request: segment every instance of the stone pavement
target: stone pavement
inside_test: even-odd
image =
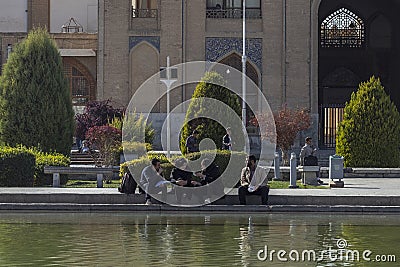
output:
[[[230,212],[234,211],[247,212],[319,212],[323,211],[334,212],[400,212],[400,178],[344,178],[345,188],[319,189],[270,189],[269,206],[259,205],[260,201],[259,196],[248,198],[249,205],[245,206],[238,205],[237,189],[232,190],[225,198],[206,206],[193,208],[175,207],[167,205],[154,205],[148,206],[144,205],[144,195],[137,194],[129,195],[119,193],[116,188],[4,188],[0,188],[0,210],[40,210],[93,211],[150,211],[157,212],[178,211]],[[323,180],[328,182],[328,178]]]

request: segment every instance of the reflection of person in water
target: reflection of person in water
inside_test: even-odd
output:
[[[240,233],[240,238],[241,242],[239,244],[239,250],[242,257],[241,256],[242,264],[243,266],[247,266],[251,263],[247,260],[251,259],[251,255],[253,251],[251,240],[252,241],[254,237],[253,223],[251,215],[249,218],[248,216],[248,225],[247,229],[245,228],[241,228]]]

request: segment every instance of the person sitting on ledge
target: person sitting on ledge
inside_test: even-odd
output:
[[[161,174],[163,170],[161,167],[161,163],[159,159],[155,158],[151,160],[151,164],[143,169],[141,176],[140,185],[146,190],[144,190],[146,194],[145,198],[147,206],[152,204],[152,195],[160,192],[162,193],[161,198],[164,203],[166,199],[167,190],[166,183],[170,183],[164,179]]]
[[[195,175],[201,179],[200,182],[192,181],[192,186],[205,186],[203,190],[198,190],[203,197],[205,205],[211,203],[211,196],[213,195],[220,198],[224,198],[224,186],[219,178],[220,176],[219,166],[218,166],[208,158],[206,158],[201,161],[201,165],[202,171],[200,172],[196,172]]]
[[[315,155],[317,150],[318,149],[314,147],[311,137],[306,137],[305,140],[305,144],[301,149],[299,157],[300,157],[300,165],[305,166],[318,166],[318,159]],[[317,180],[319,184],[323,184],[323,182],[319,177],[321,172],[317,171],[316,174]]]
[[[172,171],[171,174],[171,183],[178,185],[175,189],[176,197],[178,205],[179,204],[181,204],[183,193],[181,187],[192,187],[192,182],[191,184],[192,176],[192,172],[189,171],[188,167],[188,163],[186,159],[184,158],[178,158],[175,162],[175,166]],[[185,196],[188,197],[186,198],[191,199],[191,194]]]
[[[267,205],[268,199],[269,188],[268,183],[267,174],[264,168],[257,167],[255,155],[251,155],[246,158],[246,167],[243,168],[241,174],[241,185],[238,190],[239,194],[239,200],[241,205],[246,205],[246,195],[261,195],[261,205]]]

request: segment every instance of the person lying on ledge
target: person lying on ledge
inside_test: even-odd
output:
[[[268,183],[267,174],[264,168],[257,167],[255,155],[251,155],[246,158],[246,167],[243,168],[241,174],[241,185],[238,190],[239,194],[239,200],[241,205],[246,205],[246,195],[261,195],[261,205],[267,205],[268,199],[269,188]]]

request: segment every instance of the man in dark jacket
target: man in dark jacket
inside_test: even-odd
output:
[[[194,130],[192,134],[192,135],[189,136],[186,141],[186,145],[187,153],[199,152],[198,136],[199,132],[196,130]]]
[[[210,196],[213,195],[220,196],[224,196],[224,187],[221,181],[216,179],[220,177],[219,167],[209,159],[205,157],[201,163],[202,171],[195,174],[197,177],[201,178],[201,182],[193,181],[192,180],[192,184],[196,186],[206,186],[206,192],[203,192],[203,197],[205,197],[204,203],[209,204],[210,202]]]
[[[183,193],[182,187],[192,187],[192,172],[190,172],[187,166],[188,164],[187,160],[184,158],[180,158],[175,161],[175,169],[174,167],[171,173],[171,183],[172,183],[176,184],[175,191],[178,205],[179,204],[181,204]],[[191,200],[191,194],[187,195],[186,194],[187,198]]]
[[[232,150],[232,146],[231,133],[231,128],[229,127],[227,128],[226,129],[226,133],[223,138],[223,144],[222,149],[225,150]]]

